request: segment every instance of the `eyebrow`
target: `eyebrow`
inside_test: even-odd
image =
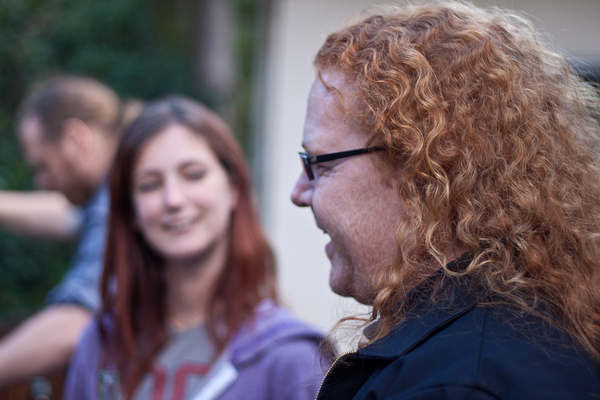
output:
[[[132,175],[132,182],[135,182],[141,179],[143,179],[147,177],[151,177],[160,175],[160,173],[154,170],[143,170],[142,172],[136,173]]]
[[[191,159],[187,160],[186,160],[176,166],[178,170],[192,166],[198,166],[206,168],[207,163],[204,162],[200,160]],[[134,176],[146,174],[157,173],[157,170],[153,167],[149,167],[151,168],[145,168],[136,173],[132,175]]]

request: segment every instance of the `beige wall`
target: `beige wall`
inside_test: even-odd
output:
[[[267,230],[278,256],[282,292],[287,303],[302,316],[325,328],[329,328],[341,315],[356,310],[357,304],[353,301],[343,301],[328,290],[329,262],[324,253],[324,246],[328,239],[316,228],[310,209],[298,209],[290,203],[289,194],[302,168],[297,153],[301,149],[301,139],[308,91],[313,79],[312,58],[326,36],[344,21],[376,2],[363,0],[275,0],[267,58],[261,85],[261,112],[259,116],[262,134],[258,139],[262,174],[258,178],[261,189],[260,197]],[[576,55],[600,63],[600,0],[547,0],[508,1],[485,1],[485,4],[494,4],[528,13],[537,25],[544,27],[554,35],[560,46]]]

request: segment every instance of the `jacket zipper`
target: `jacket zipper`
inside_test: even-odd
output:
[[[323,378],[319,387],[315,400],[319,397],[321,390],[325,380],[328,376],[338,361],[344,357],[351,354],[355,354],[357,352],[355,351],[347,351],[337,357],[333,363],[330,366]]]

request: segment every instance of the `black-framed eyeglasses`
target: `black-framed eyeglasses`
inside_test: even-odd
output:
[[[381,146],[375,146],[366,148],[345,151],[325,154],[313,156],[308,155],[308,153],[304,152],[299,153],[306,173],[309,180],[314,180],[314,174],[312,170],[312,165],[320,163],[366,153],[385,150],[385,148]]]

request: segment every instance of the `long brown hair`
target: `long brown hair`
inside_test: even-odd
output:
[[[112,329],[103,329],[110,361],[115,362],[121,373],[125,392],[130,397],[144,375],[150,369],[153,358],[168,339],[165,305],[165,279],[161,256],[153,251],[135,228],[133,219],[134,213],[132,198],[132,173],[142,147],[154,136],[173,124],[183,125],[204,138],[223,166],[239,197],[236,206],[232,211],[229,234],[229,249],[228,258],[209,304],[207,325],[219,351],[223,350],[234,333],[252,314],[257,303],[265,298],[277,299],[274,258],[261,227],[244,154],[227,126],[219,116],[195,101],[180,97],[171,97],[148,104],[140,115],[124,133],[110,175],[111,206],[104,272],[102,282],[103,314],[109,314],[117,325]]]
[[[483,9],[469,3],[443,2],[437,4],[390,7],[353,21],[327,38],[315,59],[318,75],[331,70],[342,74],[354,95],[344,101],[344,110],[372,134],[371,142],[387,147],[387,154],[380,154],[392,168],[407,215],[397,232],[398,243],[397,260],[378,274],[379,284],[371,319],[381,315],[381,329],[373,340],[384,335],[406,315],[407,309],[398,307],[406,293],[405,282],[423,281],[423,265],[446,266],[445,249],[460,249],[473,255],[465,274],[475,276],[495,298],[535,315],[547,309],[551,322],[566,332],[600,361],[600,138],[600,102],[597,91],[577,77],[565,59],[536,33],[531,23],[516,14],[495,8]],[[447,276],[458,273],[444,269]]]

